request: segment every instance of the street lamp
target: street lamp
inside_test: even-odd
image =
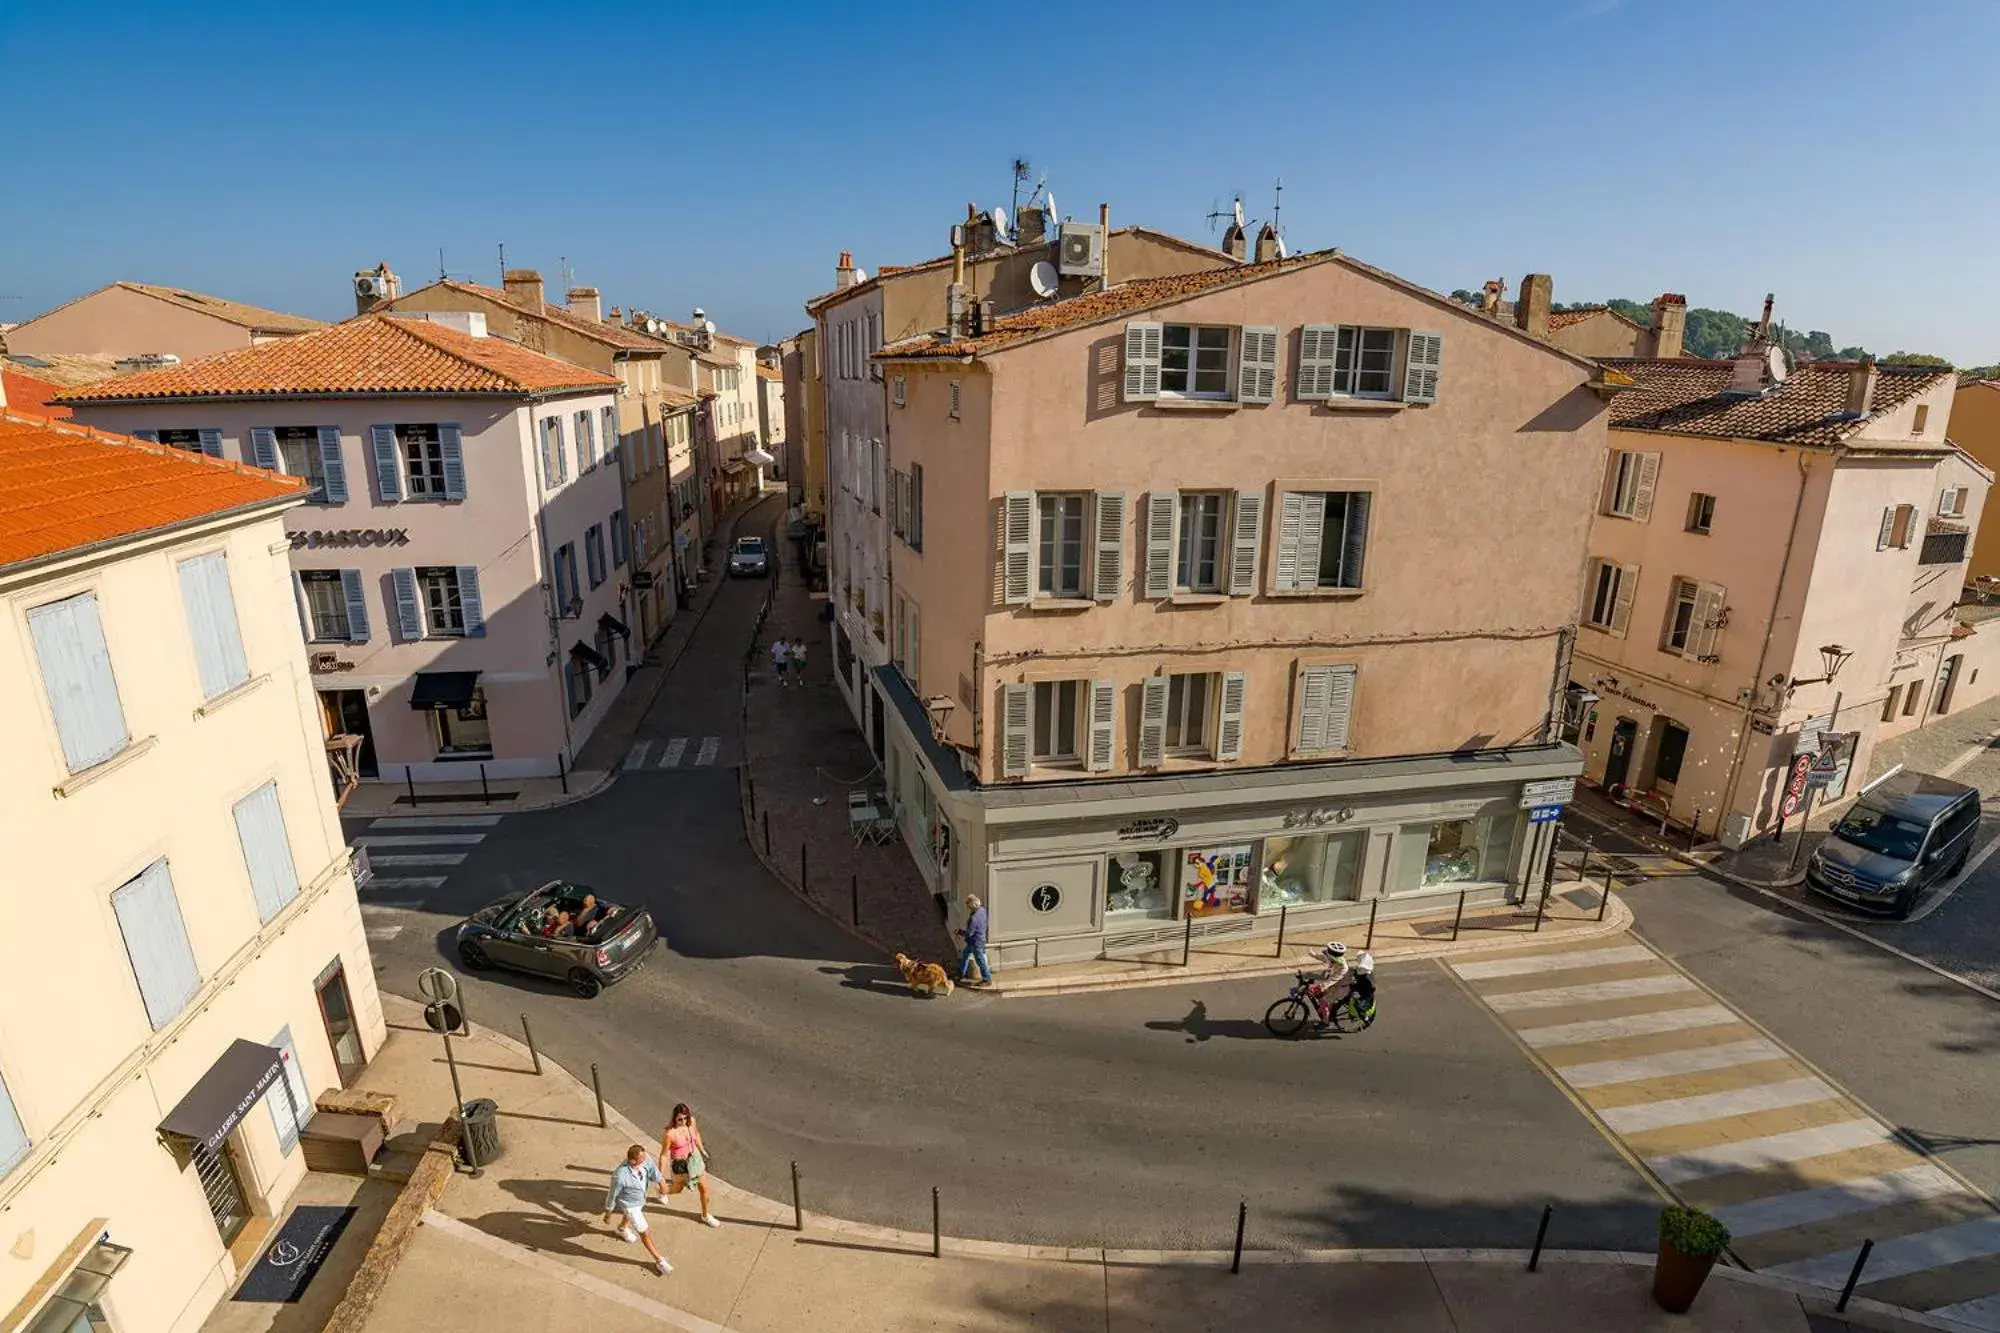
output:
[[[1837,643],[1820,646],[1819,652],[1822,658],[1825,673],[1822,677],[1805,679],[1790,678],[1787,685],[1787,693],[1799,686],[1832,682],[1854,654]],[[1834,709],[1837,714],[1838,706],[1837,701]]]
[[[1836,643],[1821,646],[1819,650],[1825,674],[1821,677],[1805,679],[1791,678],[1786,683],[1786,698],[1799,686],[1833,682],[1853,655],[1851,651]],[[1788,861],[1788,874],[1796,868],[1809,823],[1815,788],[1809,784],[1806,790],[1799,826],[1799,832]],[[1837,689],[1823,734],[1835,734],[1843,694]]]

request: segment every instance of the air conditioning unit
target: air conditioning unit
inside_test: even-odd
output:
[[[1097,226],[1085,223],[1065,222],[1060,228],[1058,274],[1067,277],[1094,277],[1103,274],[1102,234]]]
[[[354,280],[355,294],[360,297],[380,297],[386,295],[385,286],[381,279],[373,274],[357,274]]]

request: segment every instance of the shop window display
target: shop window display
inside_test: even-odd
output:
[[[1116,853],[1108,858],[1106,884],[1106,917],[1168,917],[1171,911],[1168,890],[1166,854],[1158,851],[1131,851]]]
[[[1484,816],[1403,826],[1399,840],[1397,888],[1407,891],[1462,883],[1503,882],[1511,877],[1510,857],[1519,820],[1517,813],[1504,816]]]
[[[1187,914],[1196,918],[1246,912],[1250,906],[1250,880],[1254,858],[1253,849],[1247,845],[1200,849],[1187,849],[1180,853],[1182,896]]]
[[[1317,834],[1266,839],[1258,900],[1260,912],[1295,905],[1357,900],[1359,894],[1361,865],[1367,836],[1363,831],[1343,834]]]

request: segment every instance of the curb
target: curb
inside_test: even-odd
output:
[[[1603,830],[1648,846],[1656,854],[1668,856],[1700,874],[1747,888],[1764,890],[1795,886],[1803,882],[1805,873],[1803,869],[1776,880],[1760,880],[1730,872],[1711,862],[1705,862],[1647,832],[1620,828],[1577,806],[1571,809],[1582,819]]]

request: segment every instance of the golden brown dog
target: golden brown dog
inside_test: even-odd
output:
[[[913,993],[934,997],[940,995],[949,996],[955,987],[947,972],[939,964],[921,962],[899,952],[895,957],[895,961],[907,985]]]

